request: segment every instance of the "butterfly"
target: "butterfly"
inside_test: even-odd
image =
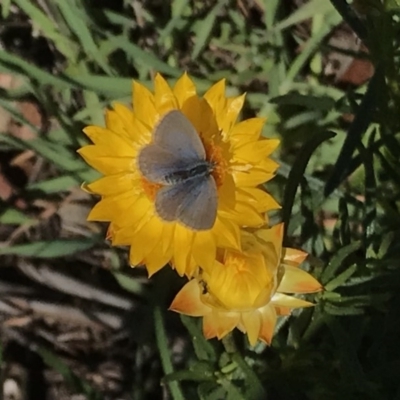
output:
[[[153,132],[152,142],[141,149],[138,155],[138,168],[141,173],[148,181],[162,185],[155,196],[155,211],[164,221],[178,221],[184,225],[195,230],[208,230],[212,228],[216,219],[218,203],[218,196],[216,183],[212,173],[215,168],[215,163],[207,160],[204,146],[195,128],[185,115],[176,109],[163,116]]]

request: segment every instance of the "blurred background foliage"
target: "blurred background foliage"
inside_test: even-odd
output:
[[[2,0],[0,34],[0,293],[2,381],[4,398],[39,399],[261,399],[400,399],[400,321],[399,214],[400,174],[400,5],[398,0],[354,0],[351,5],[342,0],[171,0]],[[325,291],[311,298],[317,307],[298,311],[280,320],[271,347],[260,344],[251,350],[241,334],[222,342],[203,340],[199,321],[180,317],[164,311],[183,281],[164,269],[149,283],[143,270],[128,267],[126,249],[111,248],[104,239],[106,226],[84,221],[95,199],[80,190],[81,183],[98,177],[75,153],[87,141],[80,131],[86,124],[103,124],[103,110],[115,101],[130,103],[132,77],[149,85],[154,74],[159,71],[172,83],[187,70],[202,92],[215,81],[225,77],[230,95],[248,92],[243,117],[262,116],[269,118],[263,134],[283,141],[275,157],[281,166],[275,179],[266,187],[284,204],[281,212],[270,216],[272,224],[282,219],[286,224],[285,245],[304,249],[311,254],[305,267],[324,284]]]

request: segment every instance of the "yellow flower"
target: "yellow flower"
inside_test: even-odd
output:
[[[259,339],[269,344],[272,339],[277,315],[288,314],[292,308],[307,307],[312,306],[312,303],[290,296],[284,293],[310,293],[320,291],[322,287],[310,274],[298,268],[299,264],[304,260],[307,254],[298,250],[282,247],[283,224],[279,224],[269,229],[258,229],[254,234],[242,233],[243,251],[225,250],[219,260],[215,261],[213,267],[196,278],[189,281],[176,296],[170,307],[171,310],[192,316],[203,316],[203,330],[206,338],[216,337],[220,339],[236,327],[248,335],[249,341],[253,346]]]
[[[150,276],[170,262],[180,275],[192,276],[199,264],[207,270],[214,262],[217,248],[240,249],[240,226],[258,227],[265,223],[264,212],[280,207],[270,195],[258,187],[273,177],[277,164],[268,157],[280,141],[260,138],[261,130],[265,120],[261,118],[253,118],[240,122],[236,122],[244,101],[244,96],[225,97],[225,84],[223,80],[213,85],[202,98],[197,95],[195,85],[185,73],[172,88],[158,73],[154,80],[154,94],[137,82],[133,82],[133,110],[121,104],[113,104],[113,110],[106,111],[106,128],[91,125],[83,130],[93,143],[80,149],[79,153],[92,166],[105,176],[86,186],[91,192],[101,195],[101,199],[88,216],[89,221],[110,221],[108,235],[114,245],[131,245],[130,261],[133,266],[145,264]],[[155,199],[162,185],[147,180],[138,168],[138,154],[152,143],[154,131],[166,115],[173,110],[179,110],[190,122],[198,133],[205,150],[207,160],[214,166],[212,175],[216,183],[218,199],[216,219],[211,229],[195,230],[177,221],[166,221],[155,210]]]

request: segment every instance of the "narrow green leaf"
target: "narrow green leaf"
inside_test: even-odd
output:
[[[368,31],[366,27],[361,20],[357,15],[353,7],[345,0],[331,0],[331,2],[336,9],[340,14],[344,20],[351,28],[355,32],[359,38],[365,42],[368,36]]]
[[[121,287],[130,292],[137,295],[141,295],[144,293],[144,289],[143,284],[138,281],[138,280],[123,273],[115,271],[112,272]]]
[[[29,191],[34,190],[41,191],[47,194],[68,191],[73,187],[80,185],[82,182],[77,179],[78,178],[71,176],[68,175],[64,176],[59,176],[59,177],[43,181],[33,183],[26,186],[26,190]]]
[[[92,59],[96,61],[107,74],[111,75],[111,70],[107,62],[107,60],[102,58],[99,49],[92,36],[92,34],[88,27],[88,20],[81,17],[83,16],[78,3],[74,1],[70,1],[56,0],[58,7],[60,10],[64,19],[81,44],[83,52]]]
[[[324,285],[325,289],[328,291],[333,291],[338,287],[345,283],[356,271],[357,270],[357,266],[356,265],[352,265],[338,276],[330,281],[328,284]]]
[[[330,13],[335,10],[330,1],[326,0],[313,0],[305,3],[294,12],[290,14],[290,16],[283,20],[278,23],[273,29],[273,31],[280,31],[286,29],[291,26],[312,18],[316,14],[325,14]]]
[[[3,19],[7,19],[10,14],[11,4],[11,0],[2,0],[1,5],[1,14]]]
[[[344,260],[350,255],[356,251],[361,247],[361,241],[356,241],[338,250],[337,252],[333,257],[330,262],[321,275],[320,281],[324,284],[330,281],[334,276],[337,270],[341,267]]]
[[[334,166],[333,172],[326,184],[324,191],[326,197],[345,179],[348,174],[352,156],[359,143],[361,143],[362,136],[367,129],[374,116],[374,112],[376,107],[377,92],[380,84],[382,71],[379,67],[369,83],[367,91],[358,109],[355,117],[348,132],[339,155]]]
[[[90,90],[100,94],[106,95],[113,100],[117,98],[127,97],[131,95],[132,91],[132,79],[128,78],[112,77],[100,75],[96,75],[80,74],[76,72],[72,72],[67,75],[72,87]]]
[[[353,307],[346,307],[336,306],[330,303],[326,303],[323,307],[324,311],[328,314],[335,316],[344,316],[361,315],[365,313],[364,309],[363,308]]]
[[[195,60],[206,45],[209,38],[219,12],[225,5],[227,1],[225,0],[219,0],[203,21],[199,22],[195,29],[195,42],[192,53],[192,60]]]
[[[314,53],[317,48],[321,43],[326,36],[331,32],[333,27],[337,26],[341,22],[341,18],[339,14],[333,10],[327,17],[325,23],[320,27],[319,31],[314,33],[307,41],[302,47],[302,50],[291,64],[289,69],[287,75],[284,85],[294,80],[306,64],[309,59]]]
[[[60,373],[67,383],[72,389],[84,394],[88,396],[89,399],[101,399],[100,394],[93,389],[87,381],[76,375],[64,361],[53,352],[43,347],[39,347],[37,350],[38,353],[42,358],[45,364],[56,371]]]
[[[156,339],[158,350],[160,354],[161,362],[163,370],[166,375],[174,372],[169,349],[166,330],[164,324],[162,312],[159,306],[154,306],[154,324]],[[174,381],[175,382],[169,382],[168,385],[172,396],[174,400],[184,400],[184,396],[178,382]]]
[[[255,371],[250,367],[242,356],[239,352],[234,352],[236,353],[231,354],[232,360],[240,367],[244,374],[246,378],[248,389],[246,398],[254,399],[258,399],[265,398],[266,394],[258,376],[257,376]]]
[[[11,54],[5,51],[0,51],[0,71],[5,71],[14,74],[18,74],[25,75],[31,79],[41,83],[43,85],[48,85],[53,86],[57,88],[70,88],[75,86],[69,82],[68,83],[68,79],[56,76],[39,68],[17,56]]]
[[[0,223],[5,224],[14,224],[18,225],[25,224],[32,224],[36,222],[36,220],[34,219],[29,218],[27,215],[16,209],[9,208],[7,210],[0,214]]]
[[[43,138],[38,138],[31,140],[24,141],[9,135],[0,134],[0,142],[2,142],[10,144],[16,148],[23,149],[29,149],[34,151],[39,155],[50,161],[62,170],[67,172],[76,173],[76,177],[78,178],[78,182],[83,181],[89,181],[98,175],[92,170],[80,159],[73,153],[70,153],[65,147],[54,144]]]
[[[215,350],[210,341],[206,340],[197,322],[194,318],[182,315],[181,316],[181,320],[189,332],[191,337],[192,341],[197,357],[201,360],[205,360],[216,361],[217,357]]]
[[[183,13],[189,3],[189,0],[176,0],[171,3],[172,12],[172,17],[167,24],[163,30],[159,33],[160,38],[167,38],[179,23],[182,21],[183,17]]]
[[[285,241],[286,238],[293,206],[298,187],[302,179],[304,179],[304,173],[308,163],[313,153],[318,146],[326,140],[333,138],[335,134],[331,132],[317,133],[313,138],[304,145],[292,167],[291,171],[290,171],[284,194],[282,213],[282,218],[285,225]]]
[[[13,0],[31,19],[33,23],[41,32],[45,37],[54,42],[55,48],[67,58],[71,64],[75,62],[77,55],[77,45],[67,37],[59,32],[55,24],[47,15],[34,5],[34,2],[27,0]]]
[[[176,77],[180,76],[181,72],[177,69],[169,65],[157,57],[149,51],[144,50],[135,44],[128,41],[126,37],[118,36],[113,36],[108,39],[107,43],[112,46],[116,49],[122,49],[127,55],[131,57],[133,62],[147,69],[148,71],[164,73]],[[131,87],[129,84],[129,90]]]
[[[98,238],[84,238],[80,239],[74,239],[70,240],[66,239],[59,239],[51,241],[39,241],[27,244],[21,244],[4,247],[0,247],[0,255],[16,255],[25,257],[44,258],[52,258],[69,256],[81,251],[87,250],[94,246],[98,242]]]
[[[162,380],[163,382],[184,381],[195,381],[199,382],[210,381],[216,381],[215,372],[213,366],[206,362],[197,362],[191,366],[190,365],[190,370],[185,370],[174,372],[165,376]]]

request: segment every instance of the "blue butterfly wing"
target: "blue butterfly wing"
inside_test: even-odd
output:
[[[139,170],[146,179],[152,182],[162,184],[169,184],[167,177],[178,171],[187,170],[192,166],[193,162],[183,159],[177,154],[172,153],[156,144],[150,144],[145,147],[139,152],[137,160]]]
[[[166,221],[179,221],[186,226],[195,230],[207,230],[212,228],[216,219],[218,203],[218,197],[216,184],[214,178],[211,176],[196,176],[185,181],[160,189],[157,194],[155,204],[156,210],[159,216]]]
[[[178,155],[181,159],[189,161],[197,161],[205,159],[205,149],[199,135],[193,125],[183,113],[177,110],[172,110],[164,116],[156,127],[153,136],[153,142],[170,153]]]
[[[141,150],[138,155],[138,167],[143,176],[149,181],[162,184],[170,184],[167,178],[177,172],[182,171],[186,171],[205,160],[205,150],[203,145],[197,132],[189,120],[179,110],[173,110],[165,115],[155,129],[152,142]]]

